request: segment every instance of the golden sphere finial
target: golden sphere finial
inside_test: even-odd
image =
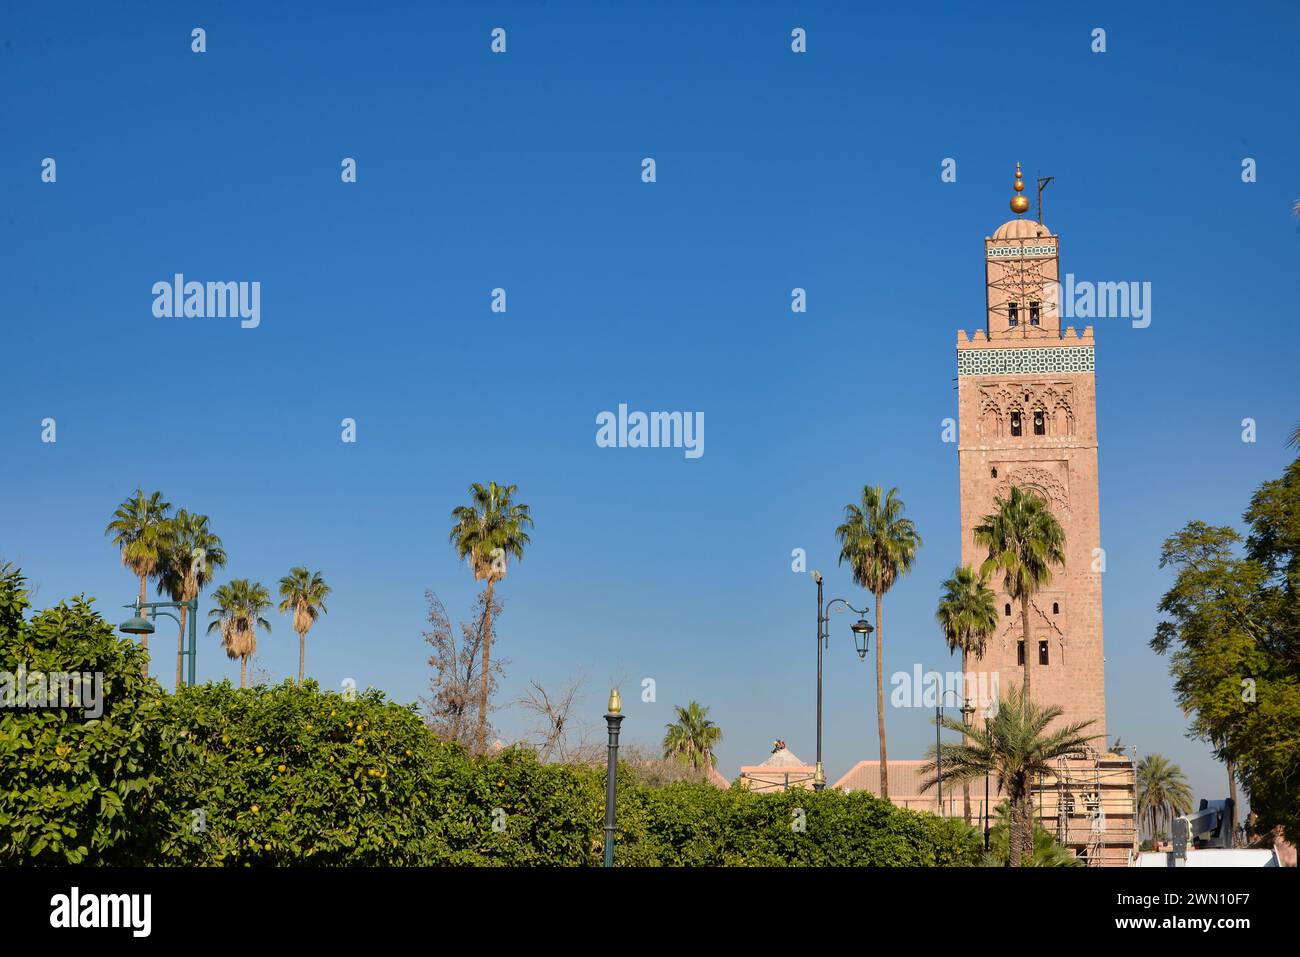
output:
[[[1022,177],[1020,164],[1017,161],[1016,168],[1016,177],[1013,185],[1016,195],[1010,200],[1010,207],[1013,212],[1020,215],[1027,211],[1030,205],[1027,197],[1020,195],[1024,188],[1024,183]]]

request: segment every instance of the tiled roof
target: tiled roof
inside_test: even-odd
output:
[[[926,777],[920,770],[925,762],[921,760],[890,760],[889,766],[890,799],[896,802],[906,801],[913,804],[927,802],[933,804],[935,800],[934,788],[924,792],[920,788]],[[879,760],[859,762],[834,784],[834,788],[856,792],[864,790],[876,795],[880,793]],[[982,797],[985,783],[982,777],[969,782],[973,799],[977,792]],[[989,782],[990,795],[995,801],[999,793],[996,777],[990,777]],[[960,793],[961,783],[945,783],[945,797],[950,793]]]

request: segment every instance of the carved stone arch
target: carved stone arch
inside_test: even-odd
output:
[[[1074,434],[1074,414],[1070,402],[1066,396],[1058,396],[1052,407],[1051,416],[1053,423],[1054,434],[1068,436]]]
[[[1060,518],[1068,514],[1070,507],[1068,493],[1064,483],[1051,472],[1046,469],[1034,466],[1024,466],[1014,470],[999,482],[997,494],[1004,498],[1008,497],[1010,488],[1013,485],[1033,491],[1045,501],[1052,512]]]

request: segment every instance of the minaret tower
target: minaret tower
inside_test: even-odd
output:
[[[1028,489],[1042,497],[1065,531],[1065,566],[1055,569],[1051,583],[1030,604],[1031,648],[1023,648],[1019,606],[1003,590],[1000,576],[990,583],[998,597],[999,625],[976,669],[996,673],[1003,693],[1022,682],[1022,653],[1031,655],[1033,700],[1063,707],[1066,721],[1093,720],[1087,734],[1106,735],[1101,592],[1104,553],[1100,551],[1093,328],[1062,330],[1058,311],[1059,239],[1043,223],[1022,217],[1029,207],[1018,163],[1011,208],[1016,215],[985,240],[986,324],[970,338],[962,331],[957,336],[962,563],[978,568],[988,554],[974,542],[973,530],[993,508],[994,496],[1006,497],[1012,484]],[[1093,743],[1104,749],[1104,736]]]

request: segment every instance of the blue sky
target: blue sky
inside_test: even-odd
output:
[[[1013,163],[1053,176],[1044,219],[1062,238],[1063,269],[1083,278],[1152,282],[1152,326],[1098,322],[1097,368],[1109,732],[1182,763],[1198,796],[1222,797],[1226,782],[1203,745],[1186,740],[1164,663],[1146,648],[1169,577],[1156,568],[1160,541],[1190,519],[1236,522],[1254,487],[1285,467],[1284,433],[1300,415],[1295,359],[1300,180],[1295,6],[1182,4],[1172,13],[1109,3],[1086,11],[933,4],[917,10],[851,4],[398,4],[381,14],[350,4],[141,4],[129,15],[98,5],[40,7],[7,3],[0,32],[0,228],[4,239],[5,401],[0,409],[0,554],[25,566],[45,604],[84,590],[112,617],[136,590],[102,531],[115,505],[139,485],[210,516],[232,559],[225,575],[273,583],[295,563],[322,569],[336,594],[309,640],[308,671],[335,689],[347,677],[410,701],[427,688],[424,589],[436,589],[454,619],[470,614],[476,584],[446,542],[450,514],[471,481],[515,482],[537,518],[532,548],[503,584],[499,653],[510,660],[502,696],[583,676],[592,731],[612,681],[624,687],[626,740],[655,744],[675,705],[699,699],[723,727],[722,771],[761,760],[775,737],[812,760],[815,586],[789,568],[794,547],[827,575],[827,596],[866,600],[835,561],[834,525],[866,482],[897,486],[926,541],[914,570],[886,599],[887,671],[951,666],[931,614],[959,551],[956,447],[940,441],[941,419],[955,414],[955,332],[983,324],[982,239],[1006,219]],[[837,617],[827,661],[826,762],[831,780],[876,750],[873,678]],[[618,407],[705,412],[706,452],[596,448],[595,415]],[[180,272],[192,279],[260,281],[261,322],[153,317],[151,286]],[[933,734],[929,712],[890,710],[891,756],[918,756]],[[277,678],[296,671],[296,636],[279,615],[257,663]],[[236,677],[239,669],[203,638],[199,678]],[[527,727],[515,708],[498,717],[505,737]],[[507,29],[507,54],[489,52],[491,28]],[[340,183],[341,158],[357,159],[358,183]],[[807,314],[789,312],[794,286],[808,290]],[[808,54],[790,52],[792,28],[807,29]],[[489,311],[492,288],[507,289],[508,313]],[[656,679],[657,703],[639,701],[641,678]],[[357,419],[358,442],[340,442],[342,418]],[[42,158],[57,159],[57,183],[40,182]],[[207,53],[190,52],[193,27],[207,29]],[[40,442],[43,418],[57,419],[57,444]],[[1090,52],[1092,28],[1107,29],[1107,52]],[[957,182],[940,182],[943,158],[957,159]],[[1242,418],[1257,420],[1258,442],[1242,443]],[[1241,182],[1243,158],[1257,160],[1258,182]],[[639,177],[645,156],[657,160],[657,183]]]

